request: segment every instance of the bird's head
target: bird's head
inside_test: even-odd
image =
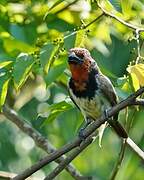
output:
[[[88,79],[89,73],[91,70],[92,64],[95,62],[91,56],[88,50],[84,48],[73,48],[69,50],[68,61],[70,68],[70,70],[72,74],[72,78],[76,81],[82,82],[83,81],[87,81]]]

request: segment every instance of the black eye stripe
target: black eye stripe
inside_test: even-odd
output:
[[[68,59],[69,63],[75,63],[79,64],[83,63],[83,59],[79,57],[79,56],[74,53],[70,53],[72,54],[69,54]]]
[[[80,58],[76,57],[69,56],[69,60],[80,60],[78,59]]]

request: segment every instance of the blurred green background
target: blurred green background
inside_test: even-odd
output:
[[[68,49],[76,46],[89,49],[93,57],[97,62],[103,73],[111,79],[117,91],[120,100],[125,98],[136,89],[137,80],[135,84],[131,76],[127,71],[127,67],[135,62],[137,55],[137,43],[135,39],[135,32],[109,17],[103,16],[98,20],[93,22],[102,12],[98,7],[95,1],[89,0],[69,0],[65,1],[59,0],[0,0],[0,82],[1,106],[5,103],[18,112],[19,116],[30,122],[34,128],[47,138],[54,146],[58,148],[75,138],[78,129],[83,120],[82,116],[69,99],[67,89],[67,84],[69,77],[69,73],[67,61],[67,53]],[[0,170],[15,173],[19,173],[36,162],[46,154],[43,150],[37,147],[32,139],[15,126],[12,122],[9,121],[0,113]],[[117,161],[121,144],[119,139],[111,129],[107,127],[102,142],[102,148],[99,147],[97,140],[93,143],[72,162],[83,175],[88,175],[93,176],[95,180],[107,180],[110,176]],[[144,18],[144,0],[107,0],[102,2],[105,9],[128,22],[139,26],[143,26]],[[144,148],[144,112],[143,108],[131,107],[121,112],[118,119],[123,123],[128,130],[131,138],[142,148]],[[144,163],[130,149],[126,148],[124,159],[121,167],[116,177],[116,180],[144,180]],[[55,162],[43,168],[33,175],[35,180],[43,179],[56,166]],[[62,180],[71,180],[72,178],[65,170],[55,179]],[[140,43],[141,55],[144,54],[143,42],[144,34],[140,32]],[[84,26],[91,23],[86,29]]]

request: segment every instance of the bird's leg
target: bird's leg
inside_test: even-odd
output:
[[[86,128],[91,122],[92,121],[88,118],[86,118],[86,122],[85,123],[80,129],[78,132],[78,135],[80,139],[84,140],[85,139],[84,135],[84,131]]]
[[[104,114],[107,120],[109,119],[108,110],[110,109],[105,109],[104,112]]]

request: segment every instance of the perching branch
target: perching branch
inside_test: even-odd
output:
[[[135,99],[132,103],[132,105],[137,105],[144,106],[144,99]]]
[[[23,131],[25,133],[31,137],[32,137],[35,142],[37,146],[44,150],[44,151],[48,153],[52,153],[56,151],[56,150],[48,140],[44,137],[37,131],[33,128],[32,128],[30,124],[19,117],[17,113],[13,110],[5,106],[3,108],[3,113],[5,116],[7,118]],[[75,169],[73,165],[69,164],[66,168],[66,169],[71,175],[74,179],[78,179],[83,176]],[[59,163],[64,160],[64,157],[60,157],[62,158],[56,159],[56,162]]]
[[[82,144],[78,147],[76,147],[74,151],[63,161],[47,176],[44,180],[51,180],[55,178],[67,165],[81,153],[85,148],[93,142],[93,136],[95,135],[91,135],[87,138],[86,138],[84,142],[82,142]],[[93,178],[91,177],[85,177],[85,180],[89,180]]]
[[[35,172],[44,166],[55,160],[64,154],[81,145],[82,141],[78,136],[76,139],[69,143],[63,146],[63,147],[47,156],[42,159],[35,164],[24,171],[13,179],[14,180],[20,180],[24,179],[28,177]],[[115,114],[128,106],[134,105],[133,104],[134,101],[135,103],[135,99],[144,92],[144,86],[124,100],[119,103],[106,112],[109,118],[111,117]],[[103,115],[87,127],[84,132],[84,137],[90,139],[89,136],[107,120],[107,116],[106,118],[104,114]],[[129,138],[126,139],[126,143],[144,162],[144,152]],[[87,143],[85,142],[87,141],[83,141],[83,144]],[[88,145],[84,147],[86,148]],[[66,159],[65,160],[66,162]]]

